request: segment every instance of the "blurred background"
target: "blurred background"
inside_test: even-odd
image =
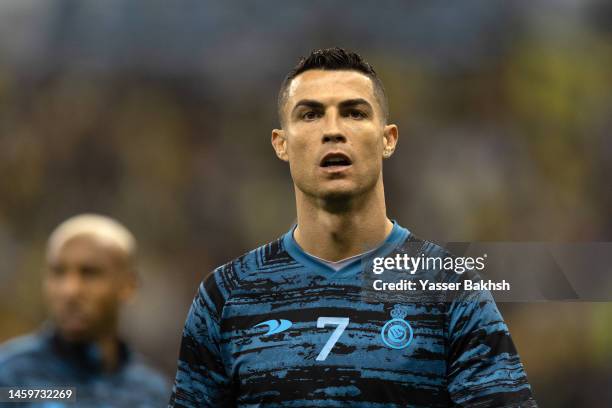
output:
[[[230,2],[206,0],[158,1],[132,0],[0,0],[0,342],[37,328],[47,315],[40,295],[45,243],[50,231],[65,218],[83,212],[97,212],[117,218],[132,230],[139,241],[142,285],[138,300],[127,308],[122,326],[125,337],[167,375],[173,377],[182,325],[199,281],[214,267],[283,234],[295,219],[293,192],[287,166],[276,158],[269,144],[270,130],[278,125],[275,109],[277,89],[287,70],[312,49],[339,45],[362,53],[380,73],[390,98],[391,120],[400,126],[400,145],[394,157],[384,163],[388,213],[419,236],[435,241],[526,241],[571,242],[612,241],[612,2],[604,0],[538,0],[390,1]],[[612,303],[601,302],[542,302],[500,304],[541,407],[603,407],[612,405]]]

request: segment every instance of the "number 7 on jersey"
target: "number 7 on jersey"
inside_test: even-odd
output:
[[[327,325],[336,325],[336,328],[317,357],[316,356],[316,361],[325,361],[333,347],[339,339],[349,323],[349,318],[335,317],[319,317],[317,320],[317,328],[323,328]]]

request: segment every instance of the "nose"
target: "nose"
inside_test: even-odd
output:
[[[64,298],[69,299],[73,299],[79,297],[82,291],[83,287],[83,283],[81,277],[76,273],[68,273],[62,281],[60,286],[60,290]]]
[[[347,142],[345,136],[339,133],[336,133],[332,134],[324,134],[323,137],[323,143],[329,143],[327,142],[338,143],[343,143]]]
[[[339,125],[338,120],[339,119],[338,114],[330,114],[326,116],[327,120],[326,120],[322,138],[322,143],[345,143],[347,140],[345,136],[338,125]]]

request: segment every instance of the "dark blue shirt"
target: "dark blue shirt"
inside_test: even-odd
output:
[[[526,375],[507,328],[490,293],[486,291],[420,293],[416,292],[372,292],[372,258],[405,254],[442,257],[451,256],[439,246],[417,238],[395,223],[392,232],[381,247],[353,260],[337,271],[303,251],[293,239],[292,230],[276,241],[256,249],[218,268],[204,279],[196,295],[186,321],[170,407],[361,407],[365,408],[434,407],[536,407]],[[397,273],[396,279],[427,279],[432,282],[456,282],[477,277],[443,270],[423,270],[413,275]]]
[[[58,408],[63,407],[94,407],[98,408],[113,407],[164,407],[170,393],[168,383],[161,375],[143,363],[140,357],[128,349],[124,342],[120,342],[120,362],[118,368],[112,372],[104,371],[98,348],[91,344],[77,344],[64,341],[47,327],[39,332],[12,340],[0,346],[0,387],[15,387],[26,388],[67,386],[76,388],[76,403],[62,403],[58,400],[53,401],[32,403],[33,407],[43,408],[48,407]],[[0,407],[29,406],[24,403],[0,403]]]

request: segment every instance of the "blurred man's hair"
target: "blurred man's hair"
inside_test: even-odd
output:
[[[70,240],[78,236],[88,236],[98,240],[101,244],[112,246],[119,249],[126,257],[129,262],[132,262],[135,255],[136,247],[136,240],[129,230],[117,221],[111,218],[105,216],[94,214],[81,214],[68,219],[55,228],[48,241],[47,250],[48,255],[55,254]]]
[[[382,82],[371,65],[367,62],[358,54],[338,47],[314,50],[306,57],[301,57],[297,65],[288,73],[283,81],[278,95],[277,106],[279,118],[282,126],[283,122],[283,109],[288,97],[288,89],[292,80],[302,73],[309,70],[346,70],[359,72],[369,77],[373,84],[375,95],[379,102],[385,124],[388,118],[388,103],[385,91]]]

